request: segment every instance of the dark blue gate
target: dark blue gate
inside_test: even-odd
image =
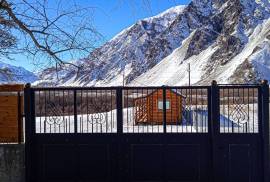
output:
[[[269,141],[269,89],[266,81],[259,85],[217,85],[214,81],[211,86],[155,87],[73,87],[39,88],[26,87],[25,92],[26,143],[26,182],[51,181],[63,182],[110,181],[149,181],[210,182],[233,181],[242,182],[268,181]]]

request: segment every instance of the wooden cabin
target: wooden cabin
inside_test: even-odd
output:
[[[158,89],[147,95],[134,99],[135,115],[135,124],[162,124],[163,122],[163,91],[162,89]],[[183,106],[185,99],[185,97],[179,93],[175,91],[170,89],[171,90],[166,90],[166,123],[169,124],[174,124],[181,123],[182,119],[182,114]]]

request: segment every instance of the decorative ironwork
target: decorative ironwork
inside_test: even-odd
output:
[[[236,120],[239,124],[243,124],[247,123],[247,112],[245,110],[245,105],[243,103],[243,99],[240,97],[235,97],[233,101],[233,106],[231,106],[232,110],[231,114],[230,112],[231,117],[235,122]]]
[[[106,119],[106,114],[102,113],[94,113],[89,116],[91,117],[87,117],[87,121],[92,124],[98,123],[96,124],[101,124],[105,123]]]
[[[110,104],[106,103],[107,101],[106,99],[96,98],[92,98],[89,103],[87,109],[88,107],[88,111],[86,112],[91,114],[87,114],[87,122],[91,123],[92,124],[104,124],[107,119],[105,114],[109,109]],[[91,112],[92,110],[92,114]]]
[[[45,122],[49,124],[50,125],[61,125],[63,122],[62,118],[59,116],[63,116],[62,110],[60,110],[58,106],[57,108],[54,102],[50,102],[46,105],[48,106],[47,110],[48,108],[50,115],[48,118],[45,118]]]

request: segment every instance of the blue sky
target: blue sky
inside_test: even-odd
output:
[[[97,29],[105,38],[105,40],[109,40],[115,35],[125,28],[126,28],[133,24],[137,21],[146,17],[153,16],[169,8],[177,5],[181,5],[188,4],[191,0],[76,0],[76,2],[82,6],[89,7],[95,7],[94,16],[94,21],[93,23]],[[31,64],[31,60],[27,60],[26,56],[20,55],[16,55],[13,60],[5,60],[5,62],[10,63],[14,65],[22,66],[29,70],[34,71],[35,67]]]

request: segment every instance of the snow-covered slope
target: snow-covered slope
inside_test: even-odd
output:
[[[131,84],[134,85],[141,85],[142,82],[145,85],[188,85],[188,73],[187,75],[188,62],[191,66],[191,84],[208,84],[214,79],[219,81],[219,83],[245,83],[254,81],[254,75],[256,79],[262,78],[270,80],[270,40],[266,38],[270,30],[270,19],[263,21],[263,24],[258,25],[248,40],[247,43],[241,52],[234,57],[225,65],[217,65],[212,73],[208,74],[208,63],[211,62],[211,58],[218,48],[215,42],[205,50],[201,51],[198,55],[194,55],[184,61],[184,55],[186,55],[187,48],[190,43],[190,39],[194,35],[192,34],[184,41],[182,46],[176,50],[154,67],[134,80]]]
[[[38,78],[37,76],[32,73],[33,72],[28,71],[22,67],[19,67],[8,64],[0,61],[0,84],[3,83],[30,83],[35,82]]]
[[[189,62],[191,65],[191,84],[207,84],[214,78],[220,83],[230,83],[235,82],[240,83],[255,82],[259,79],[265,78],[270,80],[269,46],[270,32],[269,22],[270,12],[270,0],[193,0],[188,6],[177,6],[169,9],[159,15],[141,20],[121,32],[112,39],[99,48],[90,53],[88,57],[75,62],[81,67],[79,70],[75,67],[70,65],[63,66],[58,72],[57,78],[55,68],[49,68],[43,71],[40,75],[40,79],[36,84],[45,85],[78,85],[99,86],[122,85],[123,81],[123,74],[125,84],[134,85],[184,85],[188,83],[187,66]]]

